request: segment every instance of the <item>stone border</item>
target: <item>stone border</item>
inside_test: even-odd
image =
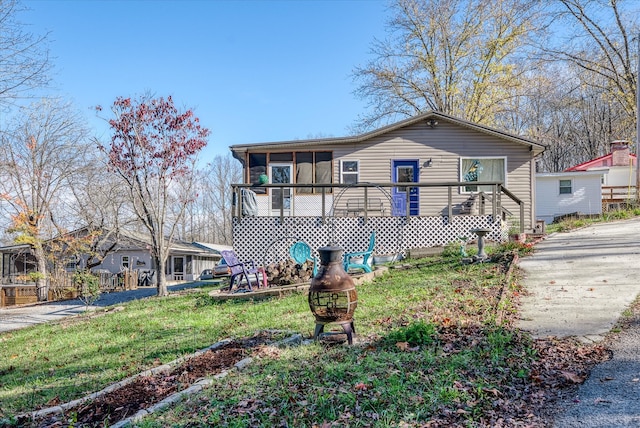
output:
[[[210,346],[197,351],[190,355],[181,357],[168,363],[144,371],[110,385],[100,391],[88,395],[82,398],[58,405],[28,413],[24,413],[16,416],[18,420],[24,419],[35,421],[57,414],[64,415],[68,410],[112,392],[129,384],[138,378],[144,376],[151,376],[156,374],[169,372],[173,368],[210,350],[215,350],[231,342],[233,339],[223,339]],[[121,428],[133,422],[137,422],[149,414],[156,412],[180,401],[186,397],[199,392],[211,385],[216,380],[226,377],[231,369],[241,370],[248,366],[253,360],[250,356],[235,364],[232,368],[221,372],[211,377],[204,377],[185,389],[177,392],[165,398],[159,402],[145,409],[141,409],[135,414],[112,425],[111,428]],[[303,336],[298,333],[276,330],[264,330],[273,333],[285,332],[292,335],[270,345],[279,347],[294,346],[303,342]]]

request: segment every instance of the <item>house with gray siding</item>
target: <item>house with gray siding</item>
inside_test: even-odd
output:
[[[102,260],[91,269],[96,272],[118,274],[127,271],[134,270],[153,274],[153,280],[157,278],[157,268],[153,263],[150,251],[150,239],[147,234],[122,230],[117,234],[111,234],[107,231],[102,232],[105,237],[96,252],[102,254]],[[212,269],[221,259],[220,251],[231,247],[222,245],[174,240],[169,247],[169,256],[163,271],[167,281],[189,281],[198,280],[202,271],[206,269]],[[22,278],[37,270],[30,246],[25,244],[0,247],[0,284],[9,284],[17,282],[25,282]],[[65,269],[70,272],[90,266],[88,254],[79,254],[65,260]],[[76,235],[84,236],[88,229],[84,228],[71,232]]]
[[[243,199],[248,193],[254,210],[245,218],[237,218],[234,227],[234,247],[243,247],[240,236],[251,229],[248,219],[280,217],[282,225],[285,218],[330,217],[334,223],[342,218],[364,217],[375,222],[386,219],[388,224],[399,218],[410,219],[450,217],[450,205],[455,206],[454,214],[469,214],[467,203],[481,193],[491,196],[494,186],[482,183],[500,183],[515,200],[500,193],[495,196],[502,210],[516,216],[522,213],[524,230],[533,230],[536,221],[535,204],[535,158],[545,150],[543,145],[502,131],[436,112],[429,112],[359,135],[344,137],[234,145],[230,147],[233,156],[243,164],[244,178]],[[365,242],[368,235],[364,230],[356,240]],[[252,253],[256,257],[266,250],[255,249]],[[318,241],[333,239],[323,235]],[[272,236],[275,243],[279,236]]]

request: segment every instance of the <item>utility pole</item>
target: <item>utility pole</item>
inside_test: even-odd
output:
[[[640,144],[640,86],[639,82],[640,78],[640,33],[637,37],[638,45],[638,49],[636,84],[636,154],[636,203],[640,205],[640,152],[639,148]]]

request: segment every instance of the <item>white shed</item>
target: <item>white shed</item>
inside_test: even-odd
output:
[[[553,222],[554,218],[568,214],[576,214],[589,215],[602,213],[602,185],[603,175],[607,174],[608,169],[600,169],[592,171],[583,171],[548,173],[536,173],[536,214],[538,219],[544,220],[546,224]]]

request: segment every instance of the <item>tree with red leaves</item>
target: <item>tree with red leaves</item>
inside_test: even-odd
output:
[[[177,224],[184,214],[193,181],[193,173],[199,152],[206,146],[209,130],[200,126],[199,120],[190,109],[181,113],[174,105],[172,98],[153,98],[149,96],[143,96],[136,100],[120,97],[116,99],[111,109],[115,118],[108,120],[113,132],[110,145],[106,146],[100,144],[99,148],[107,154],[109,168],[121,178],[129,192],[128,196],[136,216],[150,234],[150,249],[153,267],[157,272],[157,291],[159,296],[166,296],[168,292],[164,269]]]

